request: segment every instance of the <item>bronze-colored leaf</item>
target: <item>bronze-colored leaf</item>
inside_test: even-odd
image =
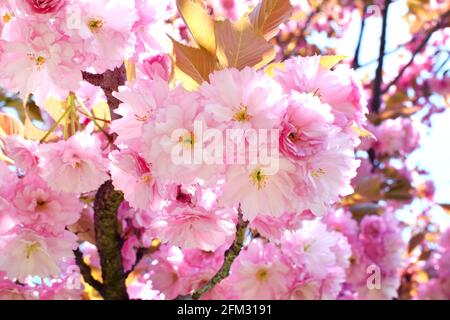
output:
[[[216,48],[214,26],[215,21],[209,16],[205,9],[203,1],[199,0],[177,0],[177,7],[180,14],[197,44],[211,54],[214,55]]]
[[[350,207],[349,209],[352,214],[352,216],[356,221],[360,221],[367,215],[378,215],[382,213],[383,212],[383,208],[376,204],[372,203],[359,203],[361,204],[356,204]]]
[[[450,214],[450,204],[439,204],[442,208],[447,214]]]
[[[24,134],[24,127],[22,123],[17,119],[10,115],[5,113],[0,113],[0,127],[1,131],[0,132],[4,135],[18,135],[23,136]]]
[[[275,56],[275,52],[274,47],[255,31],[249,22],[247,17],[244,17],[234,24],[229,21],[221,21],[216,23],[215,31],[217,46],[216,54],[220,64],[224,67],[234,67],[238,69],[242,69],[247,66],[259,68],[264,66],[270,62]]]
[[[175,75],[183,84],[187,90],[194,89],[203,82],[209,80],[209,74],[215,70],[216,64],[215,58],[206,51],[200,48],[196,48],[184,45],[172,39],[175,58],[175,67],[176,65]]]
[[[411,237],[411,238],[408,244],[408,253],[411,253],[418,245],[422,243],[425,238],[425,232],[420,232]]]
[[[262,0],[254,9],[249,15],[249,19],[254,28],[268,40],[272,38],[277,34],[279,29],[279,25],[282,23],[292,15],[293,8],[289,0]]]

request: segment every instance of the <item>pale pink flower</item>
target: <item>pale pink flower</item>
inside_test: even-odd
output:
[[[27,13],[34,14],[54,14],[58,12],[63,9],[67,2],[67,0],[19,0],[18,3]]]
[[[388,119],[382,122],[375,130],[375,135],[378,140],[374,143],[374,147],[377,153],[381,154],[396,155],[406,155],[414,151],[419,145],[421,138],[421,124],[408,118],[398,118],[396,119]]]
[[[160,78],[168,82],[172,72],[171,59],[169,55],[164,54],[164,55],[161,54],[145,59],[140,63],[137,66],[143,75],[153,80],[153,79]]]
[[[133,58],[138,61],[141,56],[151,53],[151,55],[163,53],[169,53],[172,47],[170,39],[167,35],[173,29],[172,25],[166,23],[166,21],[174,17],[176,13],[176,8],[175,1],[171,0],[134,0],[138,18],[136,22],[134,23],[132,31],[136,36],[136,51]]]
[[[299,229],[301,225],[303,220],[307,220],[316,217],[309,212],[310,211],[306,211],[300,214],[294,213],[283,213],[280,217],[266,216],[259,216],[254,219],[250,224],[251,228],[257,230],[259,234],[268,239],[272,242],[277,243],[279,242],[285,230],[294,230]]]
[[[217,122],[219,128],[252,128],[257,129],[261,128],[270,129],[278,126],[280,122],[281,114],[285,102],[283,98],[281,86],[264,73],[248,67],[241,70],[233,69],[226,69],[212,73],[209,82],[204,82],[199,90],[202,97],[202,103],[206,112],[211,114],[213,119]]]
[[[231,271],[231,276],[225,281],[233,284],[233,289],[238,295],[240,299],[259,299],[263,300],[278,299],[283,299],[286,297],[290,280],[291,271],[288,264],[283,259],[280,251],[274,244],[268,243],[264,244],[261,240],[253,240],[240,254],[232,266]]]
[[[224,243],[230,235],[234,234],[235,226],[230,216],[226,212],[216,211],[209,211],[201,207],[181,206],[177,204],[169,207],[163,213],[154,223],[154,228],[159,231],[158,234],[162,241],[184,248],[198,248],[207,251],[213,251]]]
[[[366,121],[365,115],[368,111],[367,104],[364,93],[359,81],[357,81],[355,73],[347,65],[337,65],[333,71],[323,68],[320,64],[320,56],[312,56],[308,57],[296,57],[286,60],[284,70],[278,72],[275,79],[281,83],[286,92],[293,90],[300,92],[311,93],[318,96],[322,102],[330,105],[335,118],[335,124],[341,127],[346,127],[354,123],[361,127]]]
[[[45,234],[40,234],[30,229],[16,227],[0,238],[0,245],[2,252],[0,256],[0,270],[4,270],[10,279],[16,279],[23,282],[27,276],[37,276],[43,278],[59,276],[61,271],[60,264],[66,259],[73,258],[73,251],[77,246],[77,238],[72,232],[64,231],[57,236]]]
[[[61,141],[54,143],[43,144],[39,146],[40,162],[39,160],[40,174],[52,189],[65,192],[78,193],[88,192],[96,189],[109,178],[108,173],[108,160],[102,157],[99,141],[95,136],[85,133],[78,133],[65,141]]]
[[[113,69],[121,65],[124,59],[131,58],[134,51],[135,41],[135,37],[131,30],[138,17],[136,12],[134,0],[123,1],[119,0],[99,0],[95,1],[85,0],[80,0],[72,4],[74,6],[73,10],[68,10],[68,14],[78,11],[80,20],[78,24],[66,26],[65,32],[72,36],[79,36],[83,41],[85,51],[96,56],[95,61],[90,65],[95,69],[96,73],[101,73],[109,69]]]
[[[334,119],[329,105],[322,104],[318,98],[308,94],[301,94],[292,90],[290,96],[286,113],[283,119],[280,137],[280,151],[286,156],[294,160],[304,159],[325,149],[329,138],[333,134],[340,130],[332,125]]]
[[[332,249],[335,244],[335,239],[332,233],[326,230],[326,225],[316,219],[316,220],[303,222],[302,228],[293,232],[289,231],[285,231],[281,244],[283,254],[290,258],[296,265],[303,266],[313,277],[322,278],[326,275],[330,267],[336,266],[336,256]]]
[[[183,275],[186,273],[186,269],[190,267],[185,264],[183,254],[180,248],[171,246],[162,245],[160,248],[152,257],[151,265],[149,267],[150,278],[154,289],[158,290],[163,294],[165,299],[170,300],[175,298],[179,295],[184,295],[190,293],[186,288],[187,284]]]
[[[161,187],[156,180],[157,178],[152,175],[150,167],[140,155],[133,151],[127,149],[120,151],[112,151],[109,156],[111,161],[110,168],[112,180],[114,185],[117,190],[122,190],[124,194],[124,198],[129,202],[131,206],[137,209],[144,209],[155,208],[159,205],[160,196],[162,192]]]
[[[198,102],[198,95],[194,92],[186,92],[180,88],[179,90],[171,92],[171,98],[164,107],[159,108],[154,120],[150,121],[144,125],[142,140],[143,155],[146,161],[151,164],[152,170],[162,183],[178,183],[189,184],[197,182],[196,180],[201,179],[206,180],[214,177],[217,173],[214,165],[206,165],[201,161],[196,164],[194,151],[196,144],[202,144],[202,139],[195,132],[195,123],[200,124],[204,130],[208,127],[204,117],[200,114],[201,108]]]
[[[355,159],[354,152],[351,142],[345,134],[339,134],[330,141],[327,150],[316,155],[305,161],[300,161],[296,163],[297,171],[297,175],[295,179],[296,187],[296,194],[300,205],[300,209],[310,209],[315,215],[322,216],[326,213],[330,205],[340,200],[340,196],[344,196],[353,193],[353,189],[351,185],[351,180],[356,174],[360,161]]]
[[[52,190],[47,185],[39,176],[27,175],[25,178],[21,179],[16,189],[16,194],[13,203],[17,211],[17,219],[26,226],[33,227],[33,229],[45,230],[47,232],[58,233],[64,230],[65,226],[75,223],[79,218],[83,206],[75,194],[67,194]]]
[[[259,215],[279,216],[286,212],[296,211],[298,205],[294,191],[295,185],[292,177],[295,173],[295,166],[284,158],[280,158],[278,164],[278,171],[274,172],[270,166],[254,165],[232,165],[227,170],[222,195],[218,198],[219,205],[226,207],[236,206],[240,204],[244,217],[251,221]]]
[[[6,147],[7,153],[10,158],[14,160],[14,166],[18,168],[23,172],[31,172],[37,170],[37,168],[39,157],[37,147],[37,143],[30,140],[26,140],[20,136],[8,136],[6,139]]]
[[[122,102],[114,112],[122,117],[112,122],[111,126],[111,130],[118,134],[115,144],[126,146],[136,151],[140,152],[142,147],[141,139],[143,126],[154,118],[157,109],[165,106],[166,102],[169,97],[169,84],[160,78],[156,78],[152,81],[138,80],[125,86],[119,87],[119,92],[114,92],[114,96]]]
[[[69,90],[75,90],[79,87],[79,83],[82,79],[80,70],[76,60],[76,53],[73,45],[47,23],[19,17],[8,23],[8,28],[4,30],[3,35],[4,41],[2,45],[4,51],[0,56],[0,63],[3,67],[0,71],[0,77],[6,79],[6,87],[13,92],[20,92],[21,97],[25,98],[28,94],[33,93],[38,106],[43,106],[48,95],[59,97]]]

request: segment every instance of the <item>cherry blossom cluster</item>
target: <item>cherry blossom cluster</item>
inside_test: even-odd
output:
[[[450,254],[450,229],[448,229],[443,232],[439,241],[439,247],[435,254],[430,259],[427,263],[428,274],[432,274],[432,278],[427,282],[420,286],[418,296],[419,299],[446,300],[450,299],[450,276],[449,272]]]
[[[2,86],[6,87],[12,93],[19,92],[23,98],[32,92],[38,105],[44,105],[48,96],[65,99],[70,91],[75,92],[79,89],[83,71],[98,73],[118,67],[127,59],[138,61],[153,59],[160,53],[167,53],[170,49],[168,38],[164,36],[167,28],[165,21],[173,15],[173,3],[169,1],[119,1],[115,0],[85,1],[58,0],[46,1],[22,0],[5,0],[0,2],[0,10],[3,20],[0,26],[1,30],[0,57]]]
[[[95,205],[99,188],[109,183],[124,197],[117,210],[123,270],[128,277],[126,290],[131,299],[171,299],[194,294],[222,269],[228,250],[243,231],[243,248],[232,263],[229,275],[200,297],[206,299],[397,299],[406,246],[395,211],[419,196],[431,200],[434,192],[432,184],[416,187],[417,173],[401,162],[419,146],[423,131],[416,118],[385,116],[386,105],[372,124],[366,122],[367,108],[366,94],[355,72],[333,56],[292,57],[265,67],[219,67],[193,89],[178,79],[170,37],[187,44],[189,30],[176,11],[176,1],[132,0],[46,0],[0,0],[0,83],[9,93],[18,93],[26,105],[29,95],[41,111],[49,130],[43,139],[28,140],[19,135],[1,137],[0,146],[9,162],[0,166],[0,298],[35,299],[81,299],[83,291],[80,263],[88,264],[95,279],[102,268],[94,230]],[[438,251],[430,261],[435,277],[420,289],[420,297],[448,297],[448,232],[444,234]],[[357,6],[348,1],[340,1],[343,7],[327,6],[326,18],[301,21],[301,25],[330,35],[335,29],[327,22],[336,18],[343,23],[336,28],[346,29]],[[258,2],[254,1],[207,1],[206,8],[211,15],[236,21]],[[127,81],[111,92],[91,79],[126,67]],[[406,92],[423,69],[432,74],[433,64],[430,59],[409,69],[395,87]],[[448,76],[426,77],[416,85],[417,92],[428,87],[444,97]],[[74,108],[63,129],[48,101]],[[94,117],[95,108],[116,98],[119,106],[110,110],[111,121]],[[299,36],[299,21],[283,23],[282,30],[300,37],[296,48],[306,45],[305,35]],[[293,39],[283,40],[283,31],[277,39],[279,52]],[[305,4],[293,2],[298,10]],[[444,44],[448,36],[437,42]]]

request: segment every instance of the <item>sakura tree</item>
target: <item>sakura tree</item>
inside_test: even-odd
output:
[[[423,170],[405,165],[405,160],[417,148],[432,115],[443,111],[448,103],[448,43],[449,9],[445,1],[432,1],[422,4],[407,0],[412,39],[403,45],[411,58],[394,72],[385,70],[387,18],[392,1],[305,1],[271,0],[252,1],[150,0],[4,0],[0,2],[0,85],[3,89],[0,107],[0,299],[337,299],[450,298],[450,279],[448,274],[450,229],[444,233],[432,217],[434,187]],[[380,48],[374,76],[362,76],[359,58],[366,21],[374,12],[377,7],[382,23]],[[339,54],[330,46],[317,46],[316,38],[341,39],[357,14],[361,14],[361,32],[353,59]],[[418,200],[426,209],[408,226],[396,213],[412,206]]]

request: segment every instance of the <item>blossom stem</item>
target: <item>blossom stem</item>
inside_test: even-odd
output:
[[[214,288],[216,285],[229,276],[231,267],[234,261],[240,253],[244,243],[248,222],[243,220],[243,215],[239,206],[238,213],[238,223],[236,227],[236,236],[234,241],[230,248],[225,252],[224,257],[224,261],[221,267],[217,273],[204,285],[189,296],[182,296],[177,298],[177,300],[187,300],[191,299],[196,300]]]
[[[119,225],[117,217],[118,208],[123,200],[123,193],[115,190],[111,180],[109,180],[102,185],[97,192],[94,204],[94,221],[96,242],[100,258],[102,272],[103,286],[101,294],[106,300],[129,300],[125,284],[126,276],[122,262],[121,251],[123,243],[119,231]]]

